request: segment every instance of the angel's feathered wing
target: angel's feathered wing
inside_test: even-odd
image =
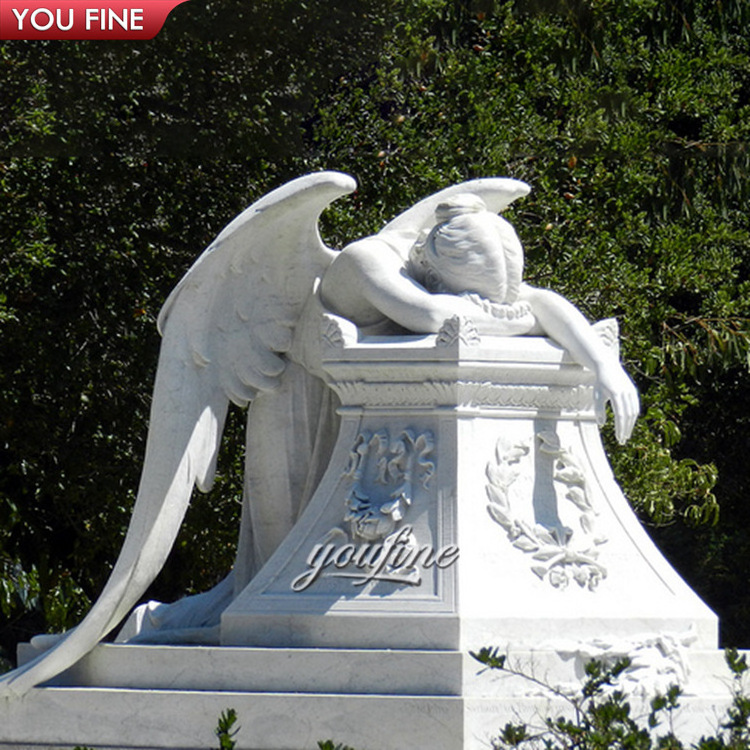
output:
[[[195,484],[207,491],[213,481],[219,445],[229,401],[244,405],[260,391],[275,387],[285,365],[283,355],[291,346],[294,327],[315,280],[328,266],[336,254],[322,243],[318,230],[319,213],[335,199],[356,189],[354,179],[340,173],[326,172],[301,177],[266,195],[231,222],[194,264],[166,301],[158,320],[163,337],[153,397],[146,455],[136,503],[121,553],[102,594],[82,622],[51,649],[23,667],[0,677],[0,690],[7,695],[19,695],[62,672],[88,652],[127,615],[161,569],[174,542]]]

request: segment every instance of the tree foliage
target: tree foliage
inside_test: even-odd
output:
[[[446,184],[478,176],[509,175],[530,181],[534,191],[509,214],[526,244],[528,281],[560,290],[593,319],[616,316],[621,325],[623,356],[643,395],[643,414],[630,445],[611,452],[618,478],[635,505],[679,567],[723,617],[727,642],[749,642],[750,598],[744,593],[749,566],[747,481],[741,470],[750,421],[748,389],[750,232],[747,216],[750,112],[750,59],[747,5],[739,0],[517,0],[366,0],[359,2],[193,0],[175,9],[160,36],[149,42],[5,42],[0,44],[3,96],[0,100],[0,222],[3,234],[0,294],[0,606],[7,621],[4,643],[36,630],[72,626],[101,587],[120,544],[134,495],[147,427],[149,394],[158,346],[154,320],[170,288],[219,229],[248,202],[293,176],[316,169],[339,169],[356,175],[361,189],[325,217],[326,238],[340,244],[374,230],[404,207]],[[207,587],[231,566],[240,488],[242,414],[235,413],[216,491],[195,499],[172,559],[151,595],[168,598]]]

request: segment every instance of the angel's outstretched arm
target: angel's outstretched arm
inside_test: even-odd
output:
[[[614,412],[616,437],[620,443],[626,442],[631,434],[640,408],[637,390],[617,359],[606,347],[588,322],[576,307],[563,297],[549,290],[537,288],[522,284],[520,298],[530,303],[542,333],[548,336],[567,349],[576,361],[592,370],[596,377],[595,404],[598,422],[602,425],[606,418],[605,407],[608,400],[611,404]]]
[[[494,318],[468,300],[452,294],[431,294],[408,275],[403,262],[383,241],[376,237],[352,244],[338,256],[327,272],[321,288],[322,301],[334,312],[348,318],[361,327],[376,323],[386,317],[414,332],[436,333],[447,318],[457,315],[471,318],[480,332],[498,335],[547,335],[567,349],[576,361],[592,370],[596,377],[595,403],[598,422],[603,423],[606,417],[605,402],[610,401],[614,412],[616,437],[622,444],[629,438],[639,411],[639,401],[636,389],[616,358],[604,345],[583,315],[568,300],[553,292],[522,285],[519,299],[530,304],[531,313],[511,320]]]

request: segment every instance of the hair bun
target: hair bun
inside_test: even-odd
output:
[[[465,193],[454,196],[443,202],[439,203],[435,211],[435,215],[438,223],[445,223],[452,219],[462,215],[482,212],[487,211],[486,203],[479,196],[469,193]]]

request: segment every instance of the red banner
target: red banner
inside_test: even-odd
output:
[[[39,0],[0,0],[0,39],[7,40],[19,39],[30,40],[143,40],[153,38],[161,29],[170,11],[185,0]]]

